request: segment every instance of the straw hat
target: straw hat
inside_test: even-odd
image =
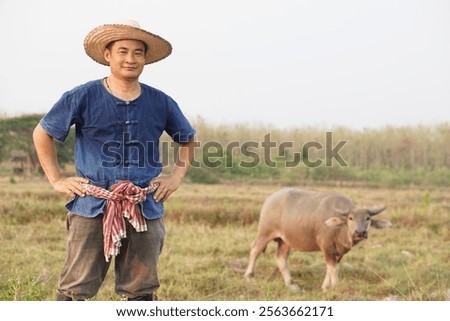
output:
[[[113,41],[124,40],[139,40],[143,42],[147,45],[147,50],[145,58],[145,64],[148,64],[156,62],[165,58],[171,54],[172,48],[170,43],[161,37],[140,28],[140,26],[138,22],[130,20],[124,20],[114,24],[105,24],[98,27],[89,32],[84,41],[84,47],[87,54],[90,57],[95,61],[103,65],[109,65],[108,61],[104,58],[104,52],[107,45]]]

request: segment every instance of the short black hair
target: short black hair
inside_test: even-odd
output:
[[[116,41],[112,41],[106,45],[106,50],[107,48],[110,52],[112,49],[112,47],[115,42],[119,40],[114,40]],[[148,50],[148,47],[146,43],[142,41],[141,42],[143,43],[144,47],[144,54],[146,54]],[[132,40],[134,40],[133,38]]]

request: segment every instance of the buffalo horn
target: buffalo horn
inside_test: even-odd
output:
[[[376,215],[382,212],[386,207],[384,206],[382,207],[373,209],[369,209],[368,211],[371,216]]]

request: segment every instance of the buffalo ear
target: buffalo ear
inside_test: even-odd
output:
[[[336,217],[331,217],[325,221],[325,225],[332,227],[335,226],[340,226],[346,223],[346,221],[340,218]]]
[[[386,207],[384,205],[383,207],[371,209],[368,210],[369,214],[372,216],[376,215],[380,213],[384,210],[385,210]]]
[[[392,225],[390,221],[386,220],[382,220],[372,219],[371,222],[371,226],[375,228],[380,229],[388,228],[392,227]]]

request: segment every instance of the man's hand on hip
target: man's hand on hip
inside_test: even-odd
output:
[[[155,192],[153,197],[156,202],[158,202],[162,201],[162,202],[166,201],[171,194],[177,190],[180,185],[182,181],[183,180],[179,177],[175,175],[169,175],[167,176],[162,176],[152,179],[151,183],[155,183],[159,184],[159,186]]]
[[[64,194],[72,198],[76,195],[82,197],[86,196],[84,188],[82,187],[80,183],[89,183],[89,180],[85,178],[81,177],[68,177],[66,178],[61,178],[51,183],[55,191],[56,191],[61,194]]]

